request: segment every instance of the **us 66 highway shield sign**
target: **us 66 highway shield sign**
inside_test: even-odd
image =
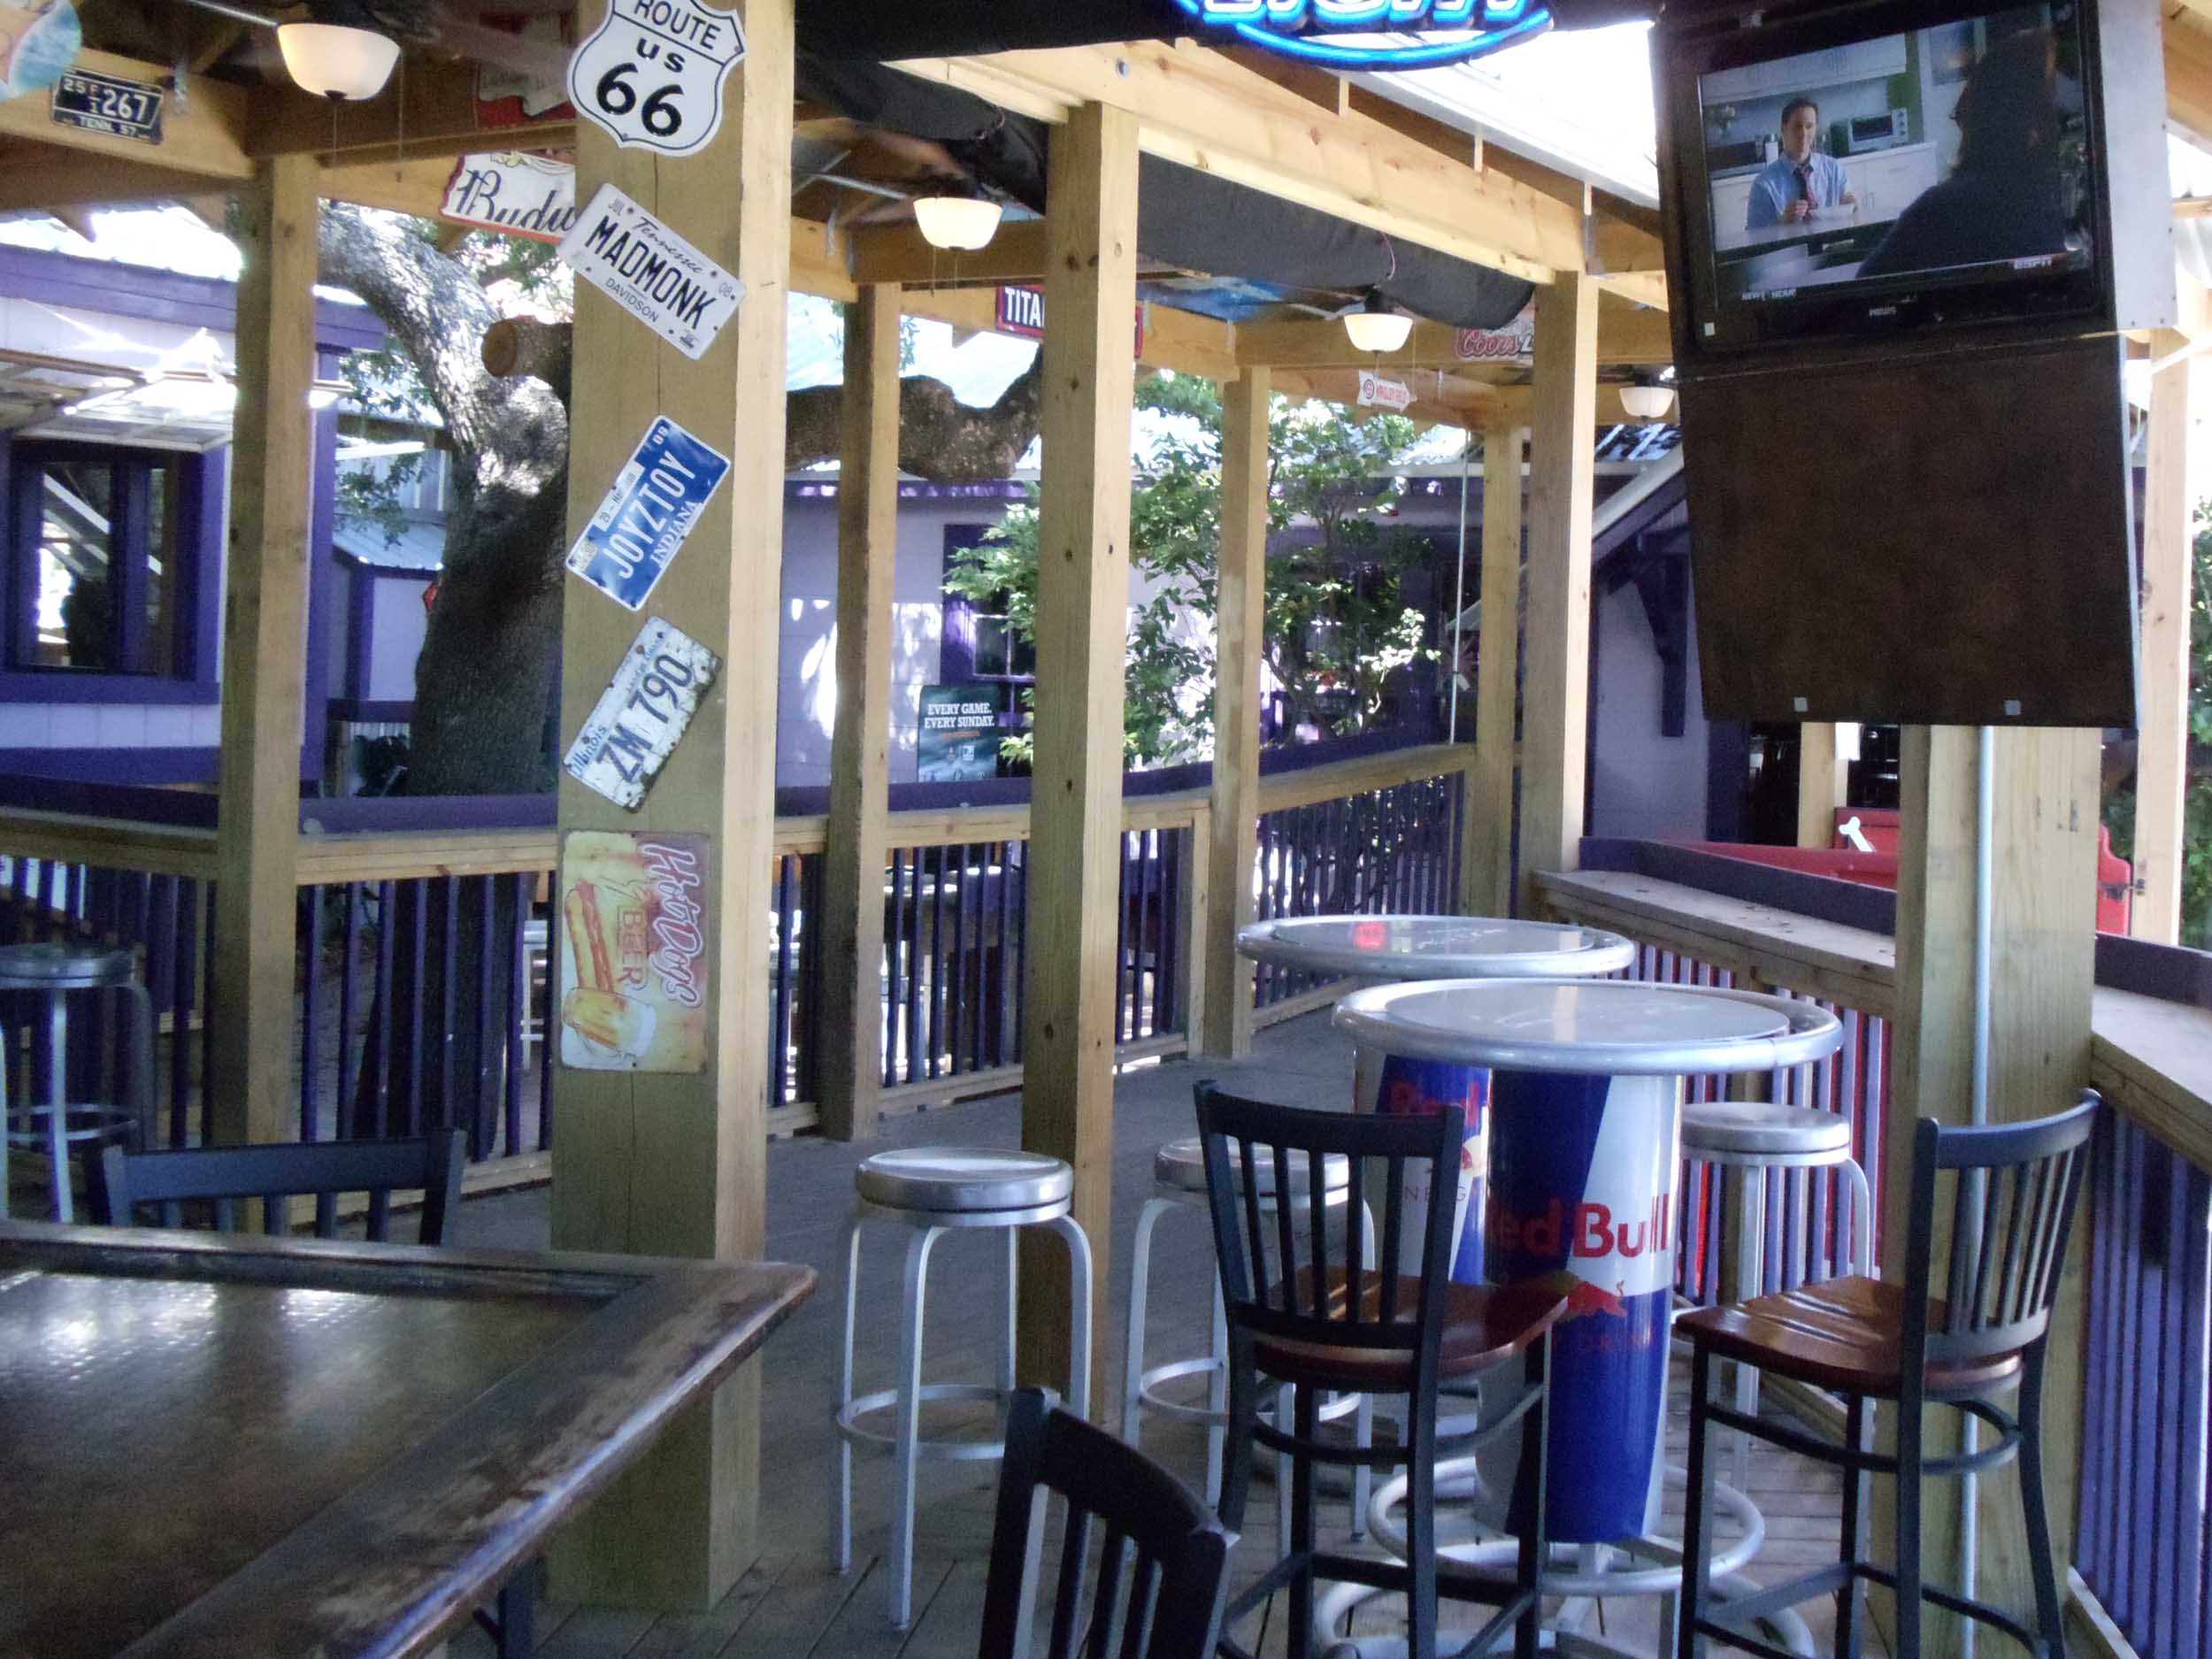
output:
[[[747,50],[739,16],[693,0],[613,0],[598,28],[575,49],[568,67],[568,88],[574,108],[627,147],[646,147],[674,157],[693,154],[710,142],[723,122],[723,85]]]

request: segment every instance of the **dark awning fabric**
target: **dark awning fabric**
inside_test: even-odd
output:
[[[1409,312],[1460,326],[1494,327],[1510,320],[1528,302],[1533,289],[1524,281],[1216,177],[1148,156],[1140,176],[1139,247],[1146,257],[1196,271],[1288,287],[1357,293],[1372,285]],[[963,93],[867,62],[825,59],[807,52],[799,63],[799,95],[860,121],[941,143],[988,186],[1034,211],[1042,211],[1048,127]]]
[[[795,17],[801,49],[829,57],[879,60],[1089,44],[1124,40],[1164,39],[1194,33],[1194,19],[1174,0],[802,0]],[[1562,28],[1594,27],[1653,16],[1656,0],[1551,0],[1556,25]]]

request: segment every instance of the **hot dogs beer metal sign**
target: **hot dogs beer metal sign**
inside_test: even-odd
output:
[[[709,840],[699,834],[572,832],[563,842],[559,1004],[561,1059],[577,1070],[696,1073],[706,1066],[710,986],[704,892]]]
[[[1243,43],[1337,70],[1406,70],[1470,59],[1532,37],[1550,27],[1552,14],[1540,0],[1176,0],[1176,4],[1210,33],[1234,36]],[[1409,35],[1433,36],[1421,39],[1386,38]]]

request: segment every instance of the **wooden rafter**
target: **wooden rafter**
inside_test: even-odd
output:
[[[1374,227],[1386,234],[1541,282],[1558,270],[1583,268],[1582,217],[1571,208],[1497,173],[1476,168],[1463,142],[1449,155],[1354,107],[1334,115],[1320,112],[1311,101],[1219,53],[1187,43],[1129,42],[1110,46],[910,61],[898,66],[1046,120],[1063,120],[1068,110],[1089,99],[1128,110],[1138,117],[1146,151]]]

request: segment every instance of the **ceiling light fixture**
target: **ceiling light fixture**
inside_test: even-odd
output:
[[[1657,420],[1663,418],[1671,408],[1674,397],[1674,388],[1657,380],[1639,376],[1635,382],[1621,387],[1620,396],[1623,409],[1631,419],[1640,420]]]
[[[918,226],[926,241],[939,250],[974,251],[989,244],[1003,216],[1001,204],[970,190],[964,193],[944,191],[916,197],[912,204]]]
[[[1358,351],[1379,354],[1394,351],[1404,345],[1409,335],[1413,319],[1409,316],[1393,311],[1377,288],[1369,288],[1360,307],[1346,313],[1342,319],[1353,348]]]
[[[335,24],[288,21],[277,27],[279,45],[289,76],[304,90],[334,101],[364,101],[380,93],[397,61],[401,48],[396,41],[372,30]]]

